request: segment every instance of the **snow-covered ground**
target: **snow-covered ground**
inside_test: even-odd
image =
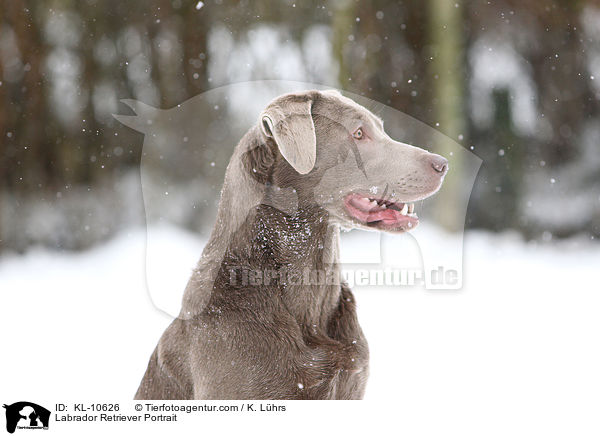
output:
[[[399,432],[410,434],[599,434],[600,400],[600,288],[599,284],[600,244],[581,238],[549,244],[527,244],[512,234],[495,235],[477,232],[466,235],[464,253],[464,288],[458,291],[429,291],[415,288],[355,287],[359,317],[371,348],[371,373],[366,399],[394,411],[385,415]],[[0,325],[2,341],[0,388],[4,402],[11,398],[58,402],[62,399],[93,400],[128,400],[133,396],[157,340],[172,318],[155,307],[148,296],[145,273],[146,231],[132,230],[93,250],[76,254],[32,250],[23,256],[6,256],[0,259]],[[199,256],[203,243],[198,237],[174,228],[160,228],[152,242],[163,245],[170,262],[153,271],[155,281],[174,284],[171,299],[179,300],[189,271],[187,263]],[[366,233],[353,232],[343,238],[342,251],[361,251]],[[432,235],[443,240],[442,232]]]

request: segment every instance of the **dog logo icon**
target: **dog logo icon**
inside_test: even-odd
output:
[[[42,406],[30,402],[22,401],[8,405],[4,404],[3,406],[6,410],[6,428],[9,433],[14,433],[16,429],[48,429],[51,412]]]

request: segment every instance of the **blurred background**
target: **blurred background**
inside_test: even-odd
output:
[[[464,288],[455,292],[411,292],[395,286],[354,286],[361,324],[369,341],[372,368],[366,398],[386,400],[369,419],[346,419],[356,433],[356,423],[388,422],[404,434],[462,434],[515,434],[589,434],[598,431],[600,376],[598,268],[600,257],[600,1],[566,0],[424,0],[420,1],[272,0],[0,0],[0,328],[4,350],[17,350],[4,360],[0,378],[5,403],[27,398],[52,404],[56,397],[112,401],[133,396],[157,340],[180,307],[181,295],[214,221],[214,206],[234,144],[258,115],[262,101],[243,91],[223,104],[228,89],[254,89],[272,80],[302,82],[337,88],[375,103],[366,106],[402,122],[385,124],[392,138],[448,153],[454,148],[452,168],[435,202],[454,189],[451,177],[464,178],[472,153],[483,159],[467,209],[465,236],[432,226],[415,241],[409,235],[382,238],[381,246],[369,245],[373,233],[357,231],[342,235],[342,255],[384,254],[404,268],[422,267],[410,251],[425,242],[448,261],[464,265]],[[463,229],[455,202],[442,203],[442,227]],[[416,142],[418,131],[437,134],[437,140]],[[176,120],[170,130],[148,120]],[[111,115],[134,115],[126,127]],[[218,419],[219,433],[234,421]],[[427,218],[411,236],[431,225]],[[152,225],[156,217],[166,225]]]
[[[64,250],[84,249],[109,238],[121,230],[145,224],[139,170],[144,135],[120,124],[111,114],[132,112],[118,100],[129,97],[158,108],[171,108],[204,91],[240,81],[274,79],[310,82],[342,89],[381,102],[428,124],[484,159],[468,209],[466,227],[495,231],[516,230],[527,240],[554,240],[578,234],[596,240],[600,235],[600,2],[592,1],[360,1],[348,0],[320,1],[143,0],[52,0],[46,1],[0,0],[0,252],[20,253],[35,245]],[[220,186],[231,149],[203,147],[201,160],[219,169],[201,174],[206,186]],[[187,218],[177,223],[196,231],[202,220]]]

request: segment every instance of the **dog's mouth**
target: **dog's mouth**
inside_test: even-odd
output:
[[[416,226],[418,222],[418,218],[414,210],[414,203],[407,203],[397,202],[375,197],[353,193],[346,196],[344,203],[347,211],[353,218],[366,225],[374,227],[380,227],[386,229],[409,229]]]

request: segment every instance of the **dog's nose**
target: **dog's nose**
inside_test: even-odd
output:
[[[439,174],[440,176],[445,175],[448,170],[448,160],[441,156],[436,154],[432,154],[429,158],[431,165],[435,172]]]

